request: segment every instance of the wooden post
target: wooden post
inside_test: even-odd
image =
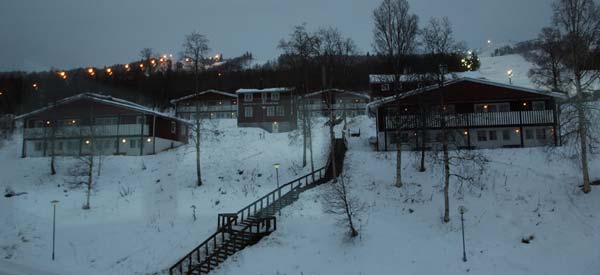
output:
[[[140,156],[143,156],[144,140],[144,126],[146,118],[145,114],[142,114],[141,132],[140,133]]]
[[[119,155],[120,153],[120,140],[119,133],[120,131],[121,117],[119,113],[117,116],[117,126],[116,149],[116,155]]]
[[[519,121],[520,119],[519,128],[520,139],[521,145],[520,143],[522,149],[524,146],[524,135],[523,126],[522,115],[522,111],[519,111]]]
[[[471,141],[470,124],[470,118],[469,120],[470,114],[467,113],[466,115],[467,119],[467,130],[466,128],[467,134],[467,149],[470,150],[472,149],[471,145]]]
[[[557,111],[559,107],[558,108],[558,104],[555,104],[554,108],[552,109],[553,113],[553,130],[554,140],[555,146],[559,146],[559,140],[558,138],[559,134],[557,125],[559,124],[559,120]]]
[[[384,117],[384,121],[383,125],[384,129],[384,151],[386,151],[388,150],[387,133],[387,126],[389,110],[386,109],[384,113],[385,113]]]
[[[152,148],[153,154],[156,154],[156,115],[153,115],[153,131],[152,136],[153,150]],[[187,130],[186,133],[187,135]]]

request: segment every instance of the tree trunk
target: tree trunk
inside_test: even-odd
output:
[[[402,179],[402,150],[401,145],[402,147],[401,132],[400,127],[401,127],[400,123],[398,123],[396,131],[396,181],[395,186],[397,187],[401,187],[403,186]],[[399,117],[397,119],[399,122]]]
[[[55,128],[56,130],[54,123],[56,122],[54,121],[51,126],[51,159],[50,161],[51,175],[55,175],[56,174],[55,163],[55,135],[56,137]]]
[[[201,172],[201,161],[200,156],[201,158],[200,148],[201,150],[200,144],[201,140],[200,123],[200,113],[199,109],[198,102],[196,102],[196,120],[195,135],[196,157],[197,186],[201,186],[202,185]]]
[[[330,152],[331,154],[332,174],[333,180],[335,183],[337,179],[336,154],[335,156],[336,143],[334,130],[335,122],[335,117],[333,111],[333,99],[332,92],[330,91],[329,97],[330,109],[329,107],[330,117],[330,126],[329,128],[331,144],[331,148]]]
[[[307,141],[307,117],[308,117],[305,99],[303,99],[301,104],[302,104],[303,115],[302,116],[302,125],[303,145],[303,155],[302,166],[306,168],[307,162],[307,150],[308,146]]]
[[[445,223],[449,222],[450,218],[449,217],[449,194],[450,166],[449,161],[448,142],[446,132],[443,128],[442,136],[443,142],[443,151],[444,173],[444,219],[443,219]]]
[[[576,82],[576,90],[577,94],[576,98],[577,102],[578,126],[578,132],[580,140],[580,153],[582,169],[583,183],[582,191],[585,193],[591,192],[590,179],[589,180],[588,158],[587,160],[588,151],[587,153],[588,147],[586,117],[585,118],[584,101],[581,86],[581,78],[578,73],[575,78]]]

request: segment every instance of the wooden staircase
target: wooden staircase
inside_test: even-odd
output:
[[[326,166],[306,175],[284,184],[235,213],[218,214],[218,222],[217,231],[175,264],[169,268],[169,275],[193,275],[206,274],[215,269],[229,257],[248,246],[253,245],[272,232],[276,230],[276,215],[280,215],[282,209],[298,200],[300,193],[331,180],[333,168],[329,158]],[[336,171],[341,171],[346,150],[346,142],[344,138],[336,140]]]

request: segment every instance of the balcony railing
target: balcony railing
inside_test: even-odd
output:
[[[200,112],[233,112],[237,111],[237,105],[216,105],[214,106],[199,106],[198,108]],[[177,108],[177,112],[196,112],[196,106],[183,106]]]
[[[350,110],[365,109],[366,107],[366,103],[347,103],[343,104],[334,104],[333,107],[334,110]],[[307,109],[310,111],[317,111],[328,110],[329,106],[326,104],[307,104]],[[301,111],[302,107],[300,107]]]
[[[554,124],[555,123],[553,110],[540,110],[538,111],[524,111],[502,112],[478,113],[454,114],[449,114],[445,116],[446,127],[457,128],[482,127],[493,127],[504,126]],[[426,128],[441,128],[442,117],[438,114],[430,115],[423,117],[419,115],[401,115],[399,119],[393,116],[386,116],[386,125],[387,129],[395,129],[399,123],[403,129],[416,129],[421,128],[424,123]]]
[[[107,136],[133,136],[142,134],[142,124],[122,124],[120,125],[100,125],[94,126],[94,136],[98,137]],[[64,127],[57,127],[54,131],[54,136],[58,138],[75,137],[82,137],[91,136],[91,130],[89,126],[68,126]],[[25,138],[39,138],[50,137],[52,134],[52,128],[46,127],[40,128],[25,128],[24,135]],[[146,123],[143,127],[143,135],[148,135],[149,131],[149,127]]]

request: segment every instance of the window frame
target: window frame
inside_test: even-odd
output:
[[[280,101],[280,93],[276,92],[272,92],[271,95],[271,100],[274,101]]]
[[[247,93],[245,94],[244,95],[244,102],[252,102],[253,100],[253,94],[251,93]]]
[[[251,106],[247,106],[245,107],[244,108],[244,117],[248,118],[252,118],[253,116],[253,109],[255,109]]]

